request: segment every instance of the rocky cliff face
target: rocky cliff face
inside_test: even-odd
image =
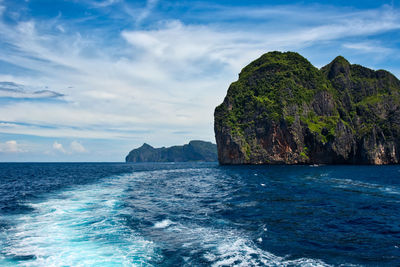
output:
[[[231,84],[223,103],[215,109],[215,121],[214,125],[218,151],[218,160],[222,164],[399,164],[400,140],[400,81],[389,72],[382,70],[375,71],[358,65],[353,65],[341,56],[334,59],[331,63],[320,69],[315,68],[312,64],[299,54],[291,52],[270,52],[251,63],[242,70],[237,81]]]
[[[197,161],[212,162],[217,161],[217,149],[216,145],[209,142],[200,141],[194,140],[196,141],[190,141],[189,143],[182,146],[174,146],[166,148],[165,147],[159,148],[155,148],[145,143],[140,147],[131,151],[125,158],[126,162],[180,162]]]

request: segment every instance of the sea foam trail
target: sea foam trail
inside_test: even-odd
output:
[[[29,204],[35,209],[32,213],[14,217],[2,218],[8,220],[14,220],[13,225],[6,233],[8,238],[1,244],[1,251],[4,256],[0,261],[0,265],[14,266],[17,262],[20,266],[148,266],[157,256],[154,251],[154,244],[140,236],[125,224],[124,215],[128,214],[119,201],[124,195],[124,188],[129,181],[129,177],[122,177],[106,179],[99,183],[70,189],[66,191],[48,196],[46,201]]]

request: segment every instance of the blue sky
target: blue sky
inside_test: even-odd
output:
[[[323,67],[339,54],[352,62],[376,69],[386,69],[400,77],[400,3],[395,1],[169,1],[156,0],[140,1],[116,0],[36,0],[16,1],[0,0],[0,161],[123,161],[129,150],[146,142],[158,147],[186,143],[193,138],[215,142],[213,130],[213,113],[215,106],[221,103],[231,82],[236,80],[241,68],[264,53],[275,50],[299,52],[317,67]]]

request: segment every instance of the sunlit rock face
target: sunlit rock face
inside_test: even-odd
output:
[[[400,81],[392,74],[383,70],[376,71],[354,64],[339,56],[321,69],[317,69],[306,59],[297,53],[291,52],[271,52],[265,54],[245,67],[239,75],[239,79],[231,84],[223,103],[216,108],[214,126],[218,150],[218,159],[221,164],[399,164],[400,134]]]

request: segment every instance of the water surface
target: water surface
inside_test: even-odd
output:
[[[212,163],[150,164],[90,163],[0,163],[0,266],[250,266],[400,266],[400,166],[235,166],[227,167]]]

